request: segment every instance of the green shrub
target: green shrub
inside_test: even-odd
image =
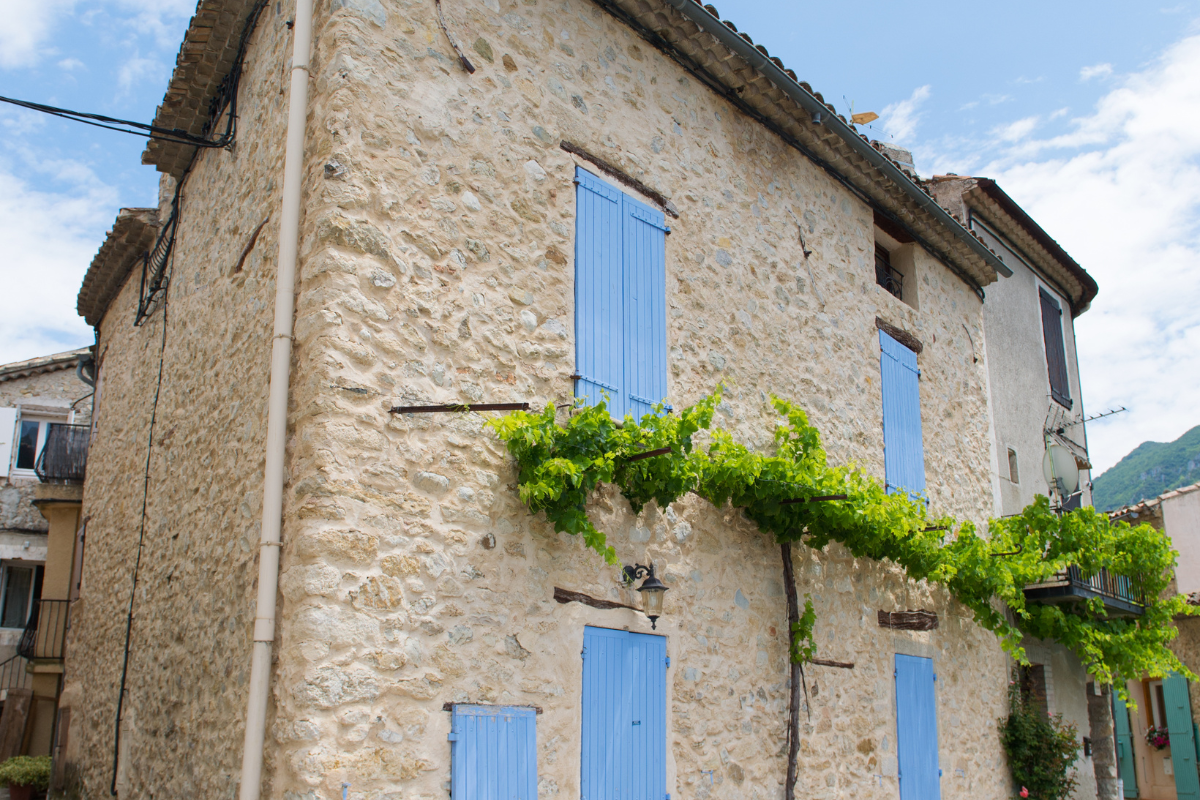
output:
[[[32,786],[37,789],[44,790],[48,788],[51,775],[51,756],[16,756],[0,764],[0,785]]]
[[[1050,717],[1021,691],[1020,681],[1014,676],[1009,688],[1010,710],[1009,718],[998,721],[1002,742],[1015,783],[1027,789],[1029,800],[1062,800],[1071,794],[1077,783],[1073,766],[1080,748],[1076,727],[1070,723],[1063,723],[1061,714]]]

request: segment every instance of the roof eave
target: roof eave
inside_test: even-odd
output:
[[[1068,272],[1080,283],[1081,292],[1078,298],[1071,298],[1072,316],[1077,316],[1085,312],[1098,292],[1098,284],[1077,262],[992,179],[979,177],[974,179],[982,191],[999,206],[1036,241]]]
[[[836,114],[813,93],[809,92],[768,57],[742,38],[694,0],[664,0],[699,27],[711,35],[765,76],[780,90],[810,114],[821,115],[822,124],[850,146],[860,156],[894,182],[908,197],[945,227],[963,244],[995,271],[1001,273],[1008,271],[1002,261],[909,176]]]

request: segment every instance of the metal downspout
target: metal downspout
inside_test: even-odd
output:
[[[664,0],[670,5],[739,56],[774,83],[781,91],[796,102],[811,115],[820,115],[820,122],[835,133],[860,155],[890,178],[909,196],[951,231],[954,235],[1000,274],[1008,274],[1009,268],[982,243],[975,239],[971,233],[884,155],[879,152],[812,94],[806,91],[779,67],[693,0]]]
[[[285,157],[270,376],[257,599],[239,800],[259,800],[261,790],[264,753],[280,557],[280,543],[296,272],[298,248],[312,27],[313,0],[296,0]]]

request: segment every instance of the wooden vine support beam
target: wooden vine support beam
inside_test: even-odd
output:
[[[784,584],[787,606],[789,639],[790,691],[788,734],[788,757],[785,787],[785,800],[795,800],[795,785],[797,774],[799,739],[798,735],[802,665],[791,660],[796,634],[795,628],[800,619],[797,588],[795,583],[791,544],[785,541],[780,545],[784,572]]]
[[[789,499],[780,501],[780,505],[800,504],[809,502],[836,501],[849,499],[847,494],[838,494],[837,495],[817,496],[809,498],[801,498]]]
[[[530,407],[528,403],[480,403],[476,404],[454,404],[407,406],[395,406],[390,409],[391,414],[435,413],[497,411],[528,411]]]
[[[559,587],[554,587],[554,600],[561,604],[576,602],[600,609],[628,609],[641,612],[642,610],[627,604],[592,597],[582,593],[564,589]]]

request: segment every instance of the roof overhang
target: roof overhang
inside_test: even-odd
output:
[[[137,260],[154,246],[160,225],[158,210],[150,208],[126,208],[120,210],[112,228],[91,264],[84,278],[77,300],[77,311],[93,327],[98,327],[110,304],[116,297]]]
[[[957,176],[946,176],[935,181],[956,186],[967,209],[993,227],[1019,249],[1023,255],[1067,296],[1073,318],[1083,313],[1098,293],[1098,284],[1059,244],[990,178],[961,178]]]
[[[246,20],[256,4],[256,0],[201,0],[186,30],[173,73],[162,102],[156,112],[153,124],[160,128],[183,131],[194,136],[203,136],[208,132],[214,105],[224,81],[234,65]],[[191,162],[197,148],[193,145],[151,138],[142,156],[142,163],[150,165],[178,180]]]
[[[71,351],[0,365],[0,382],[8,381],[40,374],[75,368],[81,358],[89,353],[90,348],[81,348]]]
[[[885,155],[790,70],[730,23],[721,21],[715,9],[692,0],[592,0],[625,23],[745,113],[772,128],[874,208],[910,232],[918,242],[978,291],[1006,269],[1002,261],[962,223],[954,219],[912,175]]]

